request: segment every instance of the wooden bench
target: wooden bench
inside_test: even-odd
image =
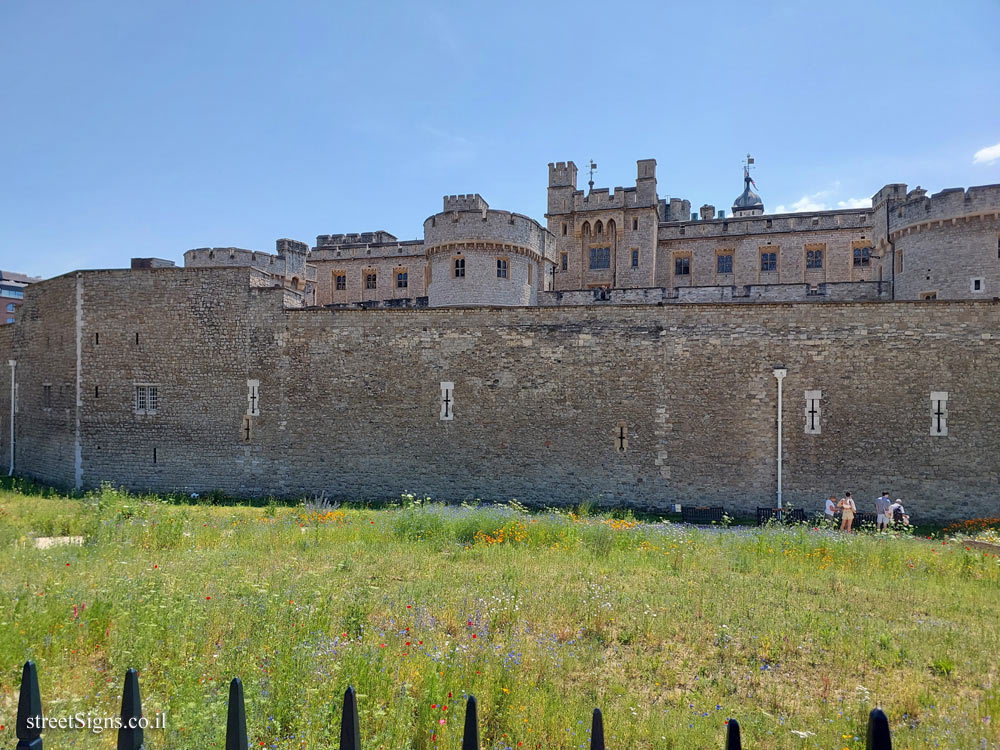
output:
[[[704,524],[719,523],[723,522],[724,510],[723,506],[694,506],[682,505],[681,510],[682,518],[683,522],[693,524]]]

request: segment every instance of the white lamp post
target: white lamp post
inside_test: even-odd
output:
[[[10,453],[9,476],[13,476],[14,472],[15,448],[14,444],[15,438],[15,394],[16,396],[15,383],[16,361],[12,359],[8,361],[11,370],[11,388],[10,421]]]
[[[777,367],[773,369],[773,374],[777,380],[777,488],[777,507],[779,511],[779,519],[782,506],[782,401],[783,394],[782,387],[783,378],[787,375],[787,368]]]

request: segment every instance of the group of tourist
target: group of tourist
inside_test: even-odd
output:
[[[878,531],[885,531],[890,524],[896,524],[909,525],[909,517],[902,504],[902,500],[898,498],[892,503],[888,491],[884,491],[875,501]],[[835,522],[836,515],[840,513],[840,530],[851,533],[854,519],[857,512],[857,506],[849,490],[842,499],[838,499],[835,495],[826,500],[825,507],[825,516],[831,523]]]

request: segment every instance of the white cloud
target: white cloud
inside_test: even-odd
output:
[[[864,198],[849,198],[845,200],[839,200],[834,204],[828,200],[834,191],[830,190],[823,190],[812,194],[808,194],[789,205],[778,205],[775,209],[774,213],[785,213],[812,212],[839,209],[864,208],[871,208],[871,200]]]
[[[872,204],[870,198],[849,198],[845,201],[843,200],[837,202],[837,208],[851,209],[856,208],[870,208]]]
[[[816,193],[804,196],[790,205],[791,206],[780,205],[776,207],[775,213],[813,212],[818,211],[827,210],[827,205],[821,199],[829,195],[830,191],[821,191]]]
[[[990,165],[1000,159],[1000,143],[980,149],[973,155],[973,164],[983,164]]]

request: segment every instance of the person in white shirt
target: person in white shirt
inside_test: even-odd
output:
[[[837,508],[837,496],[832,496],[825,501],[825,518],[833,523]]]
[[[909,516],[906,512],[899,497],[895,502],[890,505],[888,513],[888,518],[894,521],[898,518],[903,525],[909,525]]]

